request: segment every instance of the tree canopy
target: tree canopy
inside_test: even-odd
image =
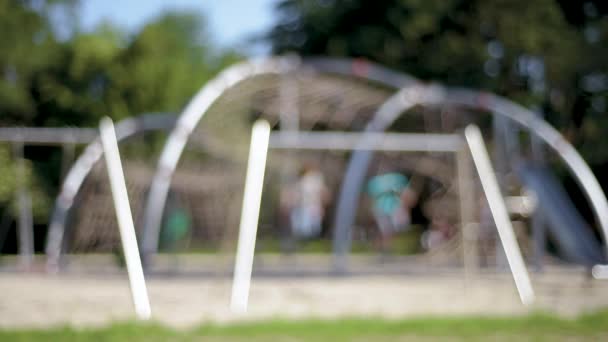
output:
[[[117,120],[147,112],[179,112],[195,92],[209,79],[226,66],[242,57],[235,51],[218,49],[208,37],[205,17],[198,13],[183,11],[166,11],[135,33],[127,33],[110,23],[103,23],[90,32],[80,30],[77,19],[79,1],[73,0],[0,0],[0,95],[0,126],[66,126],[95,127],[102,117],[107,115]],[[51,150],[43,147],[30,147],[25,150],[27,174],[24,179],[51,196],[55,194],[59,179],[60,161],[58,149]],[[11,163],[11,149],[0,145],[0,207],[4,207],[14,198],[16,168]],[[49,209],[34,203],[42,214]],[[38,193],[34,197],[44,202],[44,194]]]
[[[81,32],[76,25],[68,39],[61,39],[56,32],[56,25],[66,25],[66,19],[58,23],[52,21],[59,11],[75,11],[76,1],[22,1],[0,0],[0,30],[3,34],[0,47],[3,53],[0,57],[0,70],[4,70],[4,77],[0,79],[0,124],[44,126],[63,125],[96,125],[101,116],[108,115],[116,119],[151,111],[178,111],[201,85],[221,68],[239,58],[238,53],[214,49],[207,35],[204,17],[197,14],[185,12],[166,12],[131,36],[108,23],[102,24],[92,32]],[[64,14],[62,18],[69,18],[69,14]]]
[[[608,3],[600,0],[582,2],[565,0],[497,0],[493,1],[471,0],[396,0],[376,1],[354,0],[283,0],[275,7],[279,20],[267,36],[276,53],[295,52],[305,55],[349,56],[365,58],[414,75],[422,79],[489,90],[536,109],[542,109],[547,118],[571,139],[589,162],[596,164],[608,162],[608,119],[606,115],[608,92]]]

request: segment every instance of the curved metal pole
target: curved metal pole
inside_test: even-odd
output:
[[[351,158],[348,165],[341,188],[335,216],[333,238],[334,262],[334,267],[336,271],[344,270],[346,263],[346,256],[350,249],[352,236],[350,227],[353,226],[361,190],[373,155],[373,151],[366,149],[356,149]],[[412,98],[418,95],[416,86],[410,86],[400,91],[387,100],[378,110],[372,121],[367,124],[364,131],[369,133],[383,131],[394,122],[401,113],[412,107],[416,103],[416,99]]]
[[[601,228],[604,241],[608,241],[608,202],[598,182],[589,167],[571,144],[552,126],[529,110],[506,99],[492,94],[457,88],[450,89],[437,86],[425,87],[421,85],[415,85],[401,90],[385,103],[367,126],[365,131],[382,131],[386,129],[400,116],[407,110],[416,105],[436,105],[443,104],[464,106],[481,109],[490,113],[503,116],[517,123],[551,147],[565,163],[585,193],[592,206],[597,221]],[[355,151],[349,162],[341,190],[338,204],[334,229],[334,254],[336,270],[344,270],[346,254],[350,249],[350,231],[354,221],[352,213],[356,212],[358,203],[358,196],[362,188],[371,158],[371,153],[367,151]],[[336,241],[344,238],[344,242]]]
[[[326,58],[313,58],[302,61],[298,58],[293,56],[286,57],[273,57],[261,60],[247,61],[233,66],[226,70],[198,91],[182,113],[174,129],[170,134],[160,157],[156,172],[150,189],[144,214],[144,229],[143,246],[144,262],[157,251],[162,216],[172,177],[189,137],[200,120],[215,101],[226,91],[242,81],[259,75],[272,74],[283,74],[303,68],[307,68],[314,71],[354,76],[381,83],[385,85],[399,89],[415,81],[410,76],[391,71],[377,65],[359,60],[332,59]]]
[[[601,229],[607,250],[608,248],[608,206],[608,201],[598,181],[586,162],[573,146],[554,128],[544,120],[531,111],[520,105],[496,95],[476,92],[466,89],[454,89],[448,93],[445,103],[474,107],[494,112],[507,117],[521,126],[547,144],[550,148],[554,150],[566,165],[584,192],[592,207],[597,222]]]
[[[285,73],[296,68],[299,62],[296,58],[272,58],[263,60],[243,62],[227,69],[214,79],[207,83],[192,99],[180,115],[175,127],[169,135],[158,162],[157,170],[154,176],[148,196],[144,214],[144,233],[142,243],[142,250],[144,258],[144,264],[148,264],[150,255],[157,251],[162,216],[172,177],[189,137],[203,116],[215,101],[227,90],[244,80],[260,75]]]
[[[80,156],[74,163],[65,178],[60,192],[56,199],[53,212],[50,221],[45,250],[47,257],[47,266],[49,270],[55,271],[59,265],[61,255],[67,216],[84,181],[92,169],[96,162],[100,160],[103,154],[101,142],[98,138],[88,145]],[[141,133],[148,131],[170,130],[174,125],[177,119],[175,114],[147,114],[123,120],[116,125],[116,132],[118,141],[122,141],[135,135]]]

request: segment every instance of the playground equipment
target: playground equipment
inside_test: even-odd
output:
[[[239,228],[239,237],[236,257],[232,295],[231,302],[231,307],[234,312],[245,312],[247,308],[248,297],[252,270],[260,207],[269,140],[270,132],[270,125],[265,121],[259,121],[254,124],[252,131],[252,135],[242,208],[241,221]]]
[[[336,74],[347,74],[381,83],[391,87],[404,89],[387,99],[365,127],[365,131],[383,131],[408,109],[418,105],[433,106],[443,105],[468,108],[489,112],[495,116],[506,118],[521,126],[550,146],[566,164],[589,198],[593,210],[604,237],[608,236],[608,203],[597,181],[578,153],[558,132],[532,112],[507,100],[491,94],[476,92],[464,89],[449,89],[436,85],[427,85],[420,83],[409,77],[397,74],[360,61],[304,60],[277,57],[259,61],[246,62],[229,69],[201,89],[186,108],[168,139],[160,158],[157,171],[152,184],[148,203],[146,207],[145,234],[143,245],[144,255],[153,254],[156,248],[160,219],[172,177],[188,139],[201,119],[210,108],[214,106],[220,97],[246,80],[266,75],[293,75],[297,73],[320,74],[324,72]],[[337,268],[343,267],[346,254],[350,247],[350,231],[356,210],[356,203],[371,156],[371,151],[357,151],[352,158],[345,176],[340,197],[338,201],[336,219],[334,226],[334,249]],[[281,119],[287,119],[289,108],[280,109]],[[299,119],[292,118],[290,122],[294,127],[285,128],[286,131],[294,129]],[[281,94],[290,93],[284,89]],[[290,101],[283,99],[286,104]]]
[[[46,246],[47,259],[50,270],[56,270],[60,258],[64,234],[67,223],[68,214],[84,181],[91,171],[96,162],[100,160],[103,154],[97,130],[92,128],[55,128],[1,127],[0,132],[0,141],[11,143],[17,159],[22,160],[23,148],[27,145],[50,146],[60,146],[63,152],[62,167],[61,175],[63,184],[54,206],[54,210],[49,221],[49,227]],[[18,189],[17,202],[19,210],[18,229],[19,251],[23,266],[28,267],[32,260],[33,254],[33,230],[31,216],[30,198],[29,190],[23,186],[23,182],[17,182],[22,185]],[[126,119],[117,124],[116,130],[119,142],[145,132],[160,130],[168,130],[172,128],[176,119],[176,115],[166,114],[145,114],[140,116]],[[76,145],[88,144],[84,151],[72,165],[76,147]],[[5,230],[9,228],[5,224],[1,229]],[[17,172],[18,177],[24,172]]]
[[[139,319],[148,319],[150,315],[150,306],[140,261],[136,238],[119,155],[114,126],[110,119],[106,118],[101,125],[99,138],[95,140],[98,135],[95,129],[69,128],[0,128],[0,141],[6,141],[14,144],[14,150],[19,162],[17,177],[23,177],[25,170],[23,166],[23,149],[25,145],[31,145],[62,146],[63,154],[62,172],[66,177],[64,190],[69,191],[63,195],[70,195],[69,189],[74,191],[74,195],[89,170],[83,170],[87,165],[104,156],[110,173],[109,178],[113,191],[123,248],[127,265],[132,296],[136,314]],[[34,251],[34,241],[30,194],[23,180],[19,180],[18,201],[19,213],[18,235],[20,260],[21,266],[27,269],[31,267]],[[120,133],[127,136],[140,129],[149,129],[153,126],[167,128],[175,117],[150,115],[140,118],[127,120],[120,125]],[[73,157],[75,145],[91,143],[87,152],[77,162],[75,168],[68,172],[68,167]],[[66,210],[66,197],[61,197],[57,200],[65,200],[56,208],[60,211],[58,219],[65,220],[65,212],[61,212],[62,208]]]
[[[62,152],[62,176],[66,173],[70,163],[74,156],[75,145],[88,143],[94,139],[97,133],[94,129],[70,128],[42,128],[20,127],[0,127],[0,142],[11,143],[14,157],[17,161],[18,169],[16,173],[18,187],[16,197],[16,205],[18,209],[17,236],[21,267],[26,269],[30,268],[33,259],[34,249],[34,234],[32,212],[32,202],[30,189],[25,186],[24,176],[25,172],[23,155],[25,146],[30,145],[61,146]],[[2,220],[0,231],[1,241],[5,238],[10,224],[9,220]],[[5,213],[4,218],[11,216]]]
[[[247,307],[258,223],[267,152],[268,148],[327,149],[333,150],[340,149],[367,151],[377,150],[458,152],[462,150],[461,141],[458,136],[449,136],[417,134],[386,134],[368,133],[364,134],[346,133],[305,133],[287,134],[282,132],[271,136],[269,123],[259,120],[253,126],[239,234],[231,301],[231,307],[234,312],[243,313],[247,311]],[[525,264],[515,237],[504,201],[497,182],[480,132],[477,126],[471,125],[465,129],[466,140],[476,166],[498,230],[522,303],[527,305],[533,302],[534,294]],[[465,203],[470,200],[470,191],[467,184],[461,181],[460,202]],[[459,161],[459,174],[463,179],[465,162]],[[463,204],[461,217],[467,217],[468,213]]]
[[[478,127],[474,125],[469,125],[465,130],[465,136],[474,161],[496,225],[517,288],[522,302],[527,305],[532,303],[534,299],[534,294],[524,261],[522,257],[504,201],[503,196],[501,192],[493,170],[487,150],[483,142],[483,138]]]
[[[582,217],[554,175],[546,168],[524,164],[520,168],[519,173],[524,182],[529,188],[533,189],[538,197],[538,209],[543,218],[547,221],[547,228],[554,238],[558,248],[568,260],[590,267],[604,262],[605,258],[600,244],[595,237],[591,229]],[[571,227],[577,227],[576,231]]]
[[[56,271],[59,266],[63,247],[68,215],[81,188],[86,178],[90,174],[95,164],[103,157],[103,150],[101,140],[97,138],[90,143],[74,163],[64,178],[60,192],[57,197],[49,223],[49,228],[45,250],[47,257],[47,266],[49,270]],[[120,122],[116,126],[116,135],[119,142],[123,141],[143,133],[153,131],[164,131],[172,128],[176,120],[176,116],[171,114],[146,114],[126,119]]]
[[[433,105],[444,104],[469,107],[488,111],[493,114],[505,117],[520,125],[552,148],[565,163],[585,193],[591,205],[605,242],[608,237],[608,203],[600,186],[592,172],[579,154],[554,128],[530,111],[512,102],[494,95],[485,93],[479,93],[464,89],[447,89],[437,85],[430,86],[418,85],[403,89],[385,104],[378,112],[373,121],[367,125],[366,130],[373,131],[381,131],[385,129],[400,115],[407,109],[417,105]],[[352,217],[349,213],[356,211],[356,202],[352,197],[361,190],[365,173],[370,161],[370,152],[361,151],[356,153],[351,159],[338,204],[334,234],[336,258],[339,262],[338,267],[343,267],[343,261],[350,244],[349,230],[352,223]],[[601,260],[606,260],[604,255]]]
[[[383,104],[374,118],[366,127],[366,131],[381,131],[385,129],[409,108],[418,105],[434,106],[445,105],[467,107],[489,112],[509,119],[525,128],[552,147],[565,162],[585,191],[590,201],[604,237],[606,237],[608,223],[606,199],[593,175],[577,152],[549,125],[529,111],[506,100],[490,94],[478,93],[464,89],[447,89],[437,85],[429,86],[404,78],[410,86],[399,85],[403,89]],[[147,207],[144,243],[144,253],[154,253],[158,242],[159,223],[172,176],[188,139],[198,122],[206,112],[224,92],[244,80],[267,74],[287,75],[295,72],[307,64],[296,60],[278,58],[267,61],[243,64],[227,71],[197,94],[179,119],[175,129],[170,135],[159,162],[159,167],[152,186]],[[336,218],[334,243],[338,261],[348,249],[352,224],[352,213],[356,211],[354,201],[369,162],[371,154],[355,147],[357,151],[354,155],[345,178],[341,198],[339,202]],[[285,131],[294,130],[299,122],[292,118]],[[317,140],[310,145],[321,144]],[[524,294],[521,299],[529,298]]]
[[[452,172],[458,175],[446,181],[445,187],[458,192],[458,212],[463,263],[468,272],[477,263],[475,213],[477,184],[473,180],[468,152],[463,147],[461,133],[472,116],[491,114],[499,128],[501,120],[529,131],[536,139],[545,143],[562,159],[587,196],[604,240],[608,235],[608,205],[604,194],[589,168],[570,144],[537,114],[505,99],[486,93],[422,83],[410,77],[358,60],[305,59],[289,56],[246,62],[230,68],[200,90],[179,117],[166,115],[148,116],[118,123],[116,129],[118,142],[142,132],[169,130],[169,135],[161,155],[142,212],[141,240],[143,256],[149,258],[156,253],[172,181],[179,180],[187,186],[204,183],[217,187],[217,194],[223,194],[233,202],[240,199],[243,177],[246,158],[259,157],[257,191],[245,191],[243,209],[234,284],[233,309],[243,311],[246,306],[246,296],[251,270],[263,183],[259,178],[267,148],[248,145],[250,123],[258,119],[267,120],[268,148],[285,151],[282,165],[267,164],[280,177],[294,171],[295,150],[328,150],[353,151],[348,162],[338,161],[347,165],[340,186],[333,227],[333,270],[346,271],[362,186],[368,174],[374,151],[423,151],[435,154],[446,152],[456,156]],[[518,174],[522,185],[533,191],[539,200],[535,215],[541,214],[566,258],[589,267],[604,262],[605,254],[584,221],[547,171],[519,156],[521,147],[514,143],[516,129],[495,130],[494,140],[498,145],[515,144],[506,147],[513,162],[499,167],[497,184],[488,185],[486,175],[481,182],[523,302],[529,303],[533,296],[525,268],[502,198],[509,195],[504,188],[500,173],[506,168]],[[103,155],[101,140],[96,140],[87,147],[66,176],[52,216],[46,248],[49,270],[57,270],[63,252],[68,215],[83,184]],[[220,167],[223,177],[207,178],[192,177],[182,180],[175,176],[182,154],[189,143],[199,144],[230,161],[229,167]],[[419,129],[433,129],[426,133],[385,133],[402,117],[414,119],[421,108],[426,111]],[[202,215],[227,215],[230,205],[207,193],[195,198],[196,207],[207,207]],[[426,120],[439,108],[453,111],[461,120],[450,128],[440,128]],[[87,129],[74,135],[71,144],[94,141],[96,135]],[[51,138],[39,132],[39,141],[65,143],[66,136]],[[487,162],[475,160],[479,174],[491,174]],[[10,139],[18,143],[24,139],[11,133]],[[198,164],[212,163],[207,159],[198,158]]]
[[[269,75],[275,75],[284,76],[283,80],[299,70],[304,74],[343,75],[353,76],[368,81],[374,81],[392,88],[397,89],[413,82],[413,79],[407,76],[390,72],[384,68],[358,61],[322,59],[301,60],[295,57],[277,57],[261,60],[244,62],[228,69],[201,89],[193,98],[180,117],[175,128],[169,136],[164,149],[160,157],[157,171],[152,182],[145,215],[143,250],[144,256],[149,257],[155,253],[158,245],[158,238],[162,216],[162,209],[165,204],[172,177],[188,139],[203,116],[220,98],[225,92],[238,86],[244,81]],[[292,116],[297,113],[288,112],[290,108],[278,108],[279,113],[283,113],[281,117]],[[292,126],[300,120],[292,119]],[[283,127],[292,131],[295,127]]]
[[[100,137],[109,177],[118,223],[120,235],[128,273],[132,297],[136,313],[139,319],[148,320],[151,315],[150,305],[138,248],[135,230],[129,202],[125,180],[119,153],[117,139],[113,123],[111,119],[106,117],[100,122]]]

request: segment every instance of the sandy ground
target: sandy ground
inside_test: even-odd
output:
[[[238,320],[281,318],[328,318],[362,316],[375,316],[391,318],[426,315],[454,315],[458,314],[503,315],[523,314],[532,311],[546,311],[569,316],[608,307],[608,281],[592,280],[579,270],[550,269],[541,274],[532,274],[537,297],[535,304],[526,308],[520,302],[509,274],[485,273],[465,282],[460,272],[450,272],[439,274],[412,273],[408,275],[376,275],[372,274],[352,276],[256,276],[253,280],[250,298],[249,312],[245,315],[234,315],[229,311],[230,281],[229,277],[192,275],[188,276],[155,276],[147,277],[154,320],[176,327],[187,327],[205,322],[227,322]],[[39,273],[23,273],[6,270],[0,273],[0,327],[43,327],[60,325],[97,326],[120,320],[132,320],[134,316],[126,274],[119,272],[104,274],[82,274],[74,273],[55,275]]]

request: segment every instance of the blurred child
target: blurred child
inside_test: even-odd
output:
[[[442,214],[435,214],[432,219],[431,224],[428,230],[423,233],[421,237],[421,243],[423,247],[427,250],[431,250],[436,248],[440,246],[453,237],[455,233],[455,229],[446,216]]]
[[[367,185],[367,191],[372,200],[372,211],[376,222],[380,231],[380,247],[382,251],[385,251],[393,235],[398,232],[407,230],[411,222],[411,210],[414,206],[416,202],[416,198],[415,194],[409,187],[409,182],[406,176],[399,173],[391,172],[378,175],[372,178]]]
[[[320,235],[323,220],[325,213],[325,207],[329,198],[329,192],[326,186],[323,174],[314,164],[308,163],[303,166],[300,176],[294,187],[292,207],[290,211],[290,220],[292,232],[296,238],[312,238]]]

